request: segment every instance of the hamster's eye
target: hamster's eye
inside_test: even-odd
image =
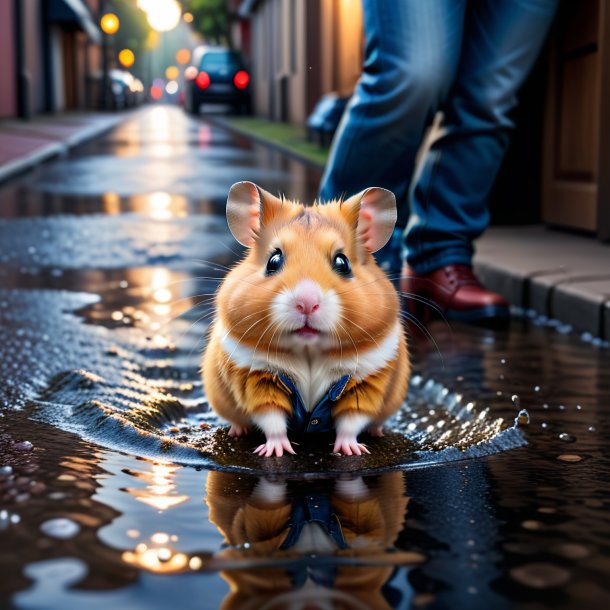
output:
[[[349,260],[346,255],[342,253],[337,253],[334,258],[332,267],[334,271],[340,275],[348,277],[351,276],[351,266]]]
[[[266,274],[269,275],[278,272],[282,268],[284,261],[284,256],[281,250],[277,249],[271,254],[267,262],[266,269]]]

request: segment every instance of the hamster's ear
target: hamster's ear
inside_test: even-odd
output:
[[[228,194],[226,213],[228,225],[233,235],[238,242],[247,247],[251,247],[257,238],[262,226],[270,222],[282,206],[281,200],[275,197],[252,182],[244,181],[233,184]]]
[[[389,240],[394,229],[397,218],[396,200],[394,195],[391,191],[377,187],[367,189],[345,201],[343,206],[350,222],[354,226],[359,237],[364,246],[369,252],[374,253],[383,247]]]

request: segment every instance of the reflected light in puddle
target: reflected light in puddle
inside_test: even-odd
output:
[[[187,205],[186,198],[181,196],[172,196],[165,192],[155,192],[143,197],[133,197],[133,203],[134,211],[142,213],[148,213],[151,218],[158,220],[168,220],[175,217],[185,217],[187,214]]]
[[[135,551],[126,551],[122,553],[122,558],[125,563],[131,564],[155,573],[170,573],[181,572],[189,567],[189,557],[183,553],[175,552],[171,549],[167,547],[155,548],[147,548],[146,544],[141,544],[136,547]]]
[[[167,269],[157,268],[152,271],[151,284],[152,296],[154,301],[153,306],[153,311],[160,316],[167,316],[171,310],[169,303],[173,297],[173,293],[168,287],[171,282],[171,275]]]
[[[170,209],[171,203],[171,197],[168,193],[162,192],[156,192],[149,195],[148,199],[149,213],[152,218],[160,220],[166,220],[172,218],[172,213]]]
[[[102,195],[102,200],[103,210],[105,214],[112,215],[116,215],[120,214],[121,210],[120,198],[118,194],[113,192],[107,192]]]
[[[179,495],[173,494],[176,486],[173,481],[175,474],[179,467],[170,465],[154,463],[152,466],[152,473],[143,473],[142,478],[149,484],[143,489],[127,489],[128,492],[139,501],[159,510],[165,510],[181,504],[187,501],[190,497],[187,495]]]
[[[209,147],[212,141],[212,131],[210,126],[206,124],[200,126],[198,130],[198,136],[197,140],[200,147],[204,148]]]

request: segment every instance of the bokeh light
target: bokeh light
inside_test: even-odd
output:
[[[170,66],[166,69],[165,74],[165,76],[167,80],[175,80],[179,77],[180,71],[176,66]]]
[[[197,77],[198,71],[196,67],[194,66],[190,66],[185,69],[184,75],[187,80],[193,80]]]
[[[150,95],[153,100],[160,100],[163,95],[163,89],[159,87],[152,85],[150,91]]]
[[[189,12],[185,12],[183,16],[184,21],[187,23],[192,23],[194,19],[194,18],[193,14]]]
[[[120,22],[116,14],[110,13],[106,13],[101,17],[100,22],[100,26],[103,32],[109,35],[115,34],[118,30],[120,26]]]
[[[145,1],[138,4],[139,7],[146,12],[149,25],[156,31],[163,32],[173,30],[179,23],[181,16],[181,8],[176,0],[155,0],[154,2],[150,1]]]
[[[187,64],[190,60],[191,54],[189,49],[185,48],[178,50],[176,54],[176,59],[177,63],[182,65]]]
[[[178,82],[175,80],[171,80],[165,85],[165,90],[169,95],[173,95],[177,93],[179,88]]]
[[[119,62],[126,68],[133,66],[135,59],[135,55],[132,50],[128,49],[122,49],[118,55]]]

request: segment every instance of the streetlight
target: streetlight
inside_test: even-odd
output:
[[[103,97],[102,95],[104,110],[109,110],[109,87],[108,44],[108,37],[115,34],[119,30],[120,22],[116,14],[112,13],[104,13],[100,19],[100,27],[103,33],[102,57],[103,83]]]
[[[135,55],[132,50],[128,49],[122,49],[118,55],[118,59],[122,66],[126,68],[130,68],[134,64],[135,60]]]
[[[116,33],[120,26],[120,22],[116,14],[110,13],[106,13],[101,17],[100,22],[100,26],[103,32],[108,35],[112,35]]]
[[[180,21],[182,11],[180,6],[176,0],[158,0],[154,3],[149,0],[145,0],[137,5],[146,12],[149,24],[155,31],[164,32],[172,30],[177,26]]]

